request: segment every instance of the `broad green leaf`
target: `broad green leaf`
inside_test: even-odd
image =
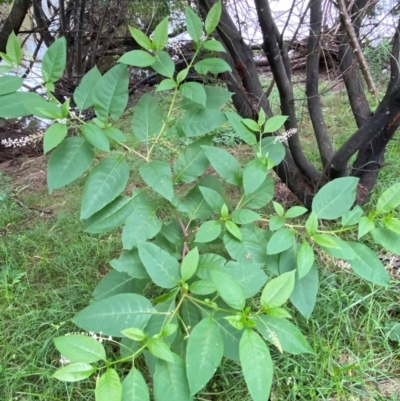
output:
[[[285,211],[283,207],[280,203],[274,201],[272,202],[275,212],[279,215],[277,216],[283,217],[285,215]]]
[[[52,377],[61,381],[70,382],[74,382],[79,381],[85,379],[89,377],[94,373],[96,369],[91,366],[90,364],[86,363],[72,363],[57,370],[52,376]]]
[[[127,67],[121,63],[112,68],[99,79],[95,87],[92,96],[94,109],[98,118],[103,121],[107,121],[109,114],[113,120],[117,120],[123,113],[128,101],[128,93],[129,75]]]
[[[379,197],[376,208],[376,212],[379,214],[389,213],[395,209],[400,205],[400,182],[390,187]]]
[[[348,244],[351,246],[355,254],[355,258],[349,261],[351,267],[356,274],[365,279],[371,282],[379,285],[386,286],[390,284],[390,277],[378,256],[369,248],[365,245],[361,243],[355,242],[349,242]]]
[[[286,221],[286,219],[285,217],[275,216],[271,216],[269,220],[269,227],[270,231],[275,231],[281,228],[285,225]]]
[[[358,233],[358,239],[362,238],[365,235],[375,228],[375,224],[374,221],[369,219],[370,218],[366,216],[362,216],[359,220]]]
[[[221,1],[217,1],[211,8],[206,17],[205,24],[205,30],[208,37],[216,28],[219,22],[221,15],[222,10]]]
[[[56,147],[63,141],[67,134],[68,131],[67,124],[55,123],[50,126],[45,133],[43,141],[44,154],[48,152],[52,149]]]
[[[267,345],[255,331],[249,329],[244,331],[240,341],[240,362],[242,367],[243,373],[247,387],[251,396],[254,401],[268,401],[272,383],[273,371],[273,365]]]
[[[86,219],[93,215],[111,202],[124,190],[129,178],[129,168],[125,159],[121,157],[112,156],[103,160],[94,167],[85,183],[82,201],[81,213],[80,215],[81,219]]]
[[[200,83],[194,82],[189,82],[182,84],[179,88],[179,89],[183,96],[195,102],[205,106],[206,105],[207,97],[204,87]]]
[[[347,260],[351,260],[355,257],[355,253],[351,247],[349,246],[348,242],[344,241],[337,237],[331,235],[324,234],[320,235],[316,235],[312,237],[318,245],[327,253],[333,257]]]
[[[232,72],[231,68],[228,63],[224,60],[219,58],[207,58],[195,63],[194,68],[199,75],[206,75],[209,73],[216,74],[220,74],[224,72]]]
[[[264,128],[263,133],[272,133],[276,131],[282,127],[287,119],[288,119],[288,116],[277,115],[279,116],[274,116],[269,118],[266,122]]]
[[[212,293],[216,292],[216,288],[214,284],[210,281],[206,280],[200,280],[193,282],[189,287],[189,292],[194,294],[201,295],[208,295]]]
[[[216,324],[223,338],[224,342],[224,356],[235,361],[239,362],[239,347],[240,339],[243,333],[243,329],[234,328],[229,322],[226,318],[232,315],[225,312],[217,312],[212,316],[214,316]]]
[[[165,46],[167,44],[168,38],[168,17],[166,17],[157,25],[153,33],[152,40],[156,48],[156,50],[162,50]]]
[[[121,142],[126,142],[127,140],[126,136],[124,135],[122,131],[115,127],[109,127],[104,129],[104,133],[110,138],[116,141]]]
[[[246,195],[254,192],[262,185],[266,178],[267,174],[267,168],[264,164],[260,159],[256,159],[249,162],[244,169],[243,176],[243,187]]]
[[[205,85],[204,88],[206,92],[207,96],[207,108],[212,109],[218,109],[229,101],[231,100],[233,93],[224,88],[220,87]]]
[[[212,270],[210,275],[219,295],[228,305],[237,310],[242,310],[245,305],[245,298],[244,293],[240,285],[233,277],[226,273],[218,270]]]
[[[219,221],[211,220],[202,224],[199,228],[196,234],[195,241],[196,242],[210,242],[216,239],[220,235],[221,231],[221,222]]]
[[[274,165],[278,165],[285,158],[286,150],[282,143],[278,141],[273,137],[267,137],[262,139],[261,144],[261,155],[266,157],[274,163]]]
[[[179,211],[186,214],[189,220],[202,219],[206,219],[210,217],[213,213],[213,211],[207,203],[204,198],[197,186],[191,190],[187,193],[185,197],[178,207]]]
[[[158,338],[162,336],[165,342],[169,345],[171,345],[176,336],[176,332],[178,320],[176,315],[172,315],[172,313],[176,307],[175,299],[179,291],[179,288],[169,292],[170,297],[164,301],[158,303],[155,307],[157,313],[152,316],[146,326],[144,331],[149,338],[152,337]],[[152,301],[156,302],[160,297]],[[162,348],[166,346],[161,345]]]
[[[295,241],[295,233],[292,229],[282,228],[274,232],[268,242],[267,249],[267,253],[271,255],[274,254],[280,253],[292,247]]]
[[[166,77],[172,79],[175,71],[175,64],[171,57],[168,53],[164,51],[161,51],[156,54],[155,58],[155,62],[151,66],[155,71],[161,75]]]
[[[244,196],[241,203],[241,207],[245,207],[251,209],[259,209],[263,207],[272,200],[274,192],[274,181],[270,177],[266,177],[265,181],[261,185],[257,190],[251,193]]]
[[[109,335],[117,337],[121,337],[121,331],[127,328],[133,327],[142,328],[150,318],[154,310],[149,300],[142,296],[137,294],[119,294],[91,304],[77,314],[72,320],[77,326],[87,331],[101,332],[105,335]]]
[[[289,298],[293,290],[295,282],[295,271],[291,271],[282,274],[279,276],[269,281],[264,288],[261,297],[261,306],[265,309],[273,308],[282,306]]]
[[[214,147],[208,146],[201,146],[210,162],[213,167],[222,178],[227,182],[234,185],[241,185],[242,177],[243,173],[239,163],[236,158],[226,151],[222,149]]]
[[[278,318],[290,318],[292,317],[289,312],[285,309],[280,307],[275,307],[277,308],[272,308],[268,309],[265,311],[268,316],[270,316]]]
[[[357,186],[359,179],[354,177],[345,177],[343,178],[339,178],[332,181],[327,184],[320,189],[314,198],[312,204],[312,211],[315,212],[318,218],[330,220],[336,219],[340,217],[350,210],[354,203],[355,202]]]
[[[341,219],[341,225],[343,226],[347,226],[357,224],[364,213],[363,209],[358,205],[352,209],[344,214]]]
[[[312,211],[306,221],[305,226],[306,230],[309,235],[313,235],[318,229],[318,218],[316,213]]]
[[[297,266],[299,278],[300,279],[307,275],[314,263],[314,252],[310,244],[306,241],[304,241],[299,248],[297,254]]]
[[[82,133],[84,138],[95,147],[103,151],[108,152],[110,151],[110,146],[108,138],[105,134],[103,129],[99,127],[93,123],[84,123],[82,127]]]
[[[19,65],[22,60],[23,56],[21,45],[14,31],[13,30],[8,38],[6,46],[6,52],[9,59],[14,63],[18,65]]]
[[[201,19],[198,16],[190,7],[185,7],[185,16],[187,31],[192,39],[195,43],[199,43],[202,37],[203,31],[203,27]]]
[[[145,333],[140,329],[132,327],[124,330],[122,330],[121,334],[126,337],[131,339],[135,341],[143,341],[146,337]]]
[[[225,222],[226,229],[227,229],[229,233],[241,242],[242,242],[243,239],[242,234],[239,227],[232,221],[229,220]]]
[[[176,161],[174,165],[175,181],[178,182],[182,181],[183,182],[189,183],[195,180],[204,173],[210,163],[201,148],[202,145],[207,145],[210,143],[210,139],[207,137],[198,140],[189,145],[180,155]]]
[[[192,328],[200,322],[203,318],[203,316],[201,310],[189,300],[185,300],[182,304],[180,310],[180,317],[182,320],[185,327],[189,327]]]
[[[98,401],[111,401],[109,400],[122,401],[122,385],[118,374],[113,368],[108,368],[106,372],[98,379],[96,383],[95,394],[95,400]]]
[[[220,213],[221,209],[225,203],[224,200],[220,194],[216,191],[210,188],[206,187],[199,186],[199,188],[205,200],[209,205],[214,212],[216,213]]]
[[[159,359],[172,363],[174,362],[174,357],[172,352],[166,342],[160,338],[154,337],[147,340],[147,347],[151,354],[158,358]]]
[[[50,103],[49,103],[45,106],[50,106],[49,108],[47,107],[37,107],[36,106],[35,111],[44,116],[44,118],[50,120],[54,120],[62,118],[62,109],[58,107],[53,107],[55,106]]]
[[[120,196],[87,219],[85,222],[85,232],[94,233],[104,233],[115,229],[123,225],[135,209],[136,202],[135,198],[131,198],[124,196]]]
[[[284,351],[296,355],[306,353],[315,354],[308,341],[296,326],[284,318],[279,318],[266,315],[258,315],[255,320],[257,329],[265,339],[276,345],[276,339],[272,336],[276,336],[278,340],[280,348]]]
[[[124,249],[130,249],[138,244],[138,242],[153,238],[162,228],[162,224],[158,219],[156,213],[160,206],[158,203],[152,202],[147,202],[136,206],[135,210],[127,220],[122,232],[122,240]]]
[[[385,227],[394,232],[397,234],[400,234],[400,220],[391,218],[393,219],[385,220]]]
[[[221,362],[223,354],[223,339],[219,330],[212,318],[205,318],[193,328],[190,334],[187,346],[186,359],[186,368],[190,391],[190,395],[192,396],[199,392],[208,382],[211,379]]]
[[[181,275],[183,280],[186,281],[190,279],[195,273],[198,267],[199,259],[199,255],[198,248],[196,247],[186,254],[181,264]]]
[[[140,174],[143,179],[153,190],[157,192],[165,198],[170,201],[172,201],[174,194],[174,190],[172,180],[172,176],[170,167],[168,163],[161,161],[152,161],[142,165],[139,170]]]
[[[151,41],[147,35],[139,29],[129,26],[129,29],[132,36],[137,43],[142,47],[148,50],[152,50],[152,45]]]
[[[101,74],[96,66],[89,71],[84,75],[78,86],[74,91],[73,98],[78,107],[82,111],[87,109],[93,105],[93,100],[92,98],[94,89],[97,83],[101,78]]]
[[[222,43],[217,40],[213,39],[212,39],[203,43],[203,47],[208,50],[213,51],[222,52],[226,52],[225,48]]]
[[[22,86],[23,82],[23,78],[18,77],[14,76],[1,76],[0,79],[0,96],[8,94],[10,94],[16,91]]]
[[[258,132],[260,131],[260,127],[259,127],[258,123],[251,119],[245,118],[241,121],[247,128],[254,132]]]
[[[191,102],[196,105],[195,109],[187,111],[182,118],[178,121],[177,126],[176,124],[177,129],[181,131],[183,136],[192,137],[206,134],[213,130],[218,128],[226,122],[225,116],[223,112],[206,108],[197,103]]]
[[[400,255],[400,235],[392,231],[387,228],[376,228],[371,231],[372,236],[377,243],[382,246],[387,250],[396,254]]]
[[[122,401],[150,401],[149,390],[147,384],[139,370],[138,371],[134,366],[129,373],[125,378],[122,383]]]
[[[110,261],[110,265],[116,270],[120,272],[124,272],[133,278],[144,279],[148,278],[149,276],[143,264],[140,259],[139,254],[137,249],[133,249],[128,251],[123,252],[119,258],[120,259],[114,259]]]
[[[153,282],[157,285],[164,288],[172,288],[176,286],[181,279],[179,262],[166,252],[154,244],[147,242],[142,242],[138,244],[139,256]]]
[[[66,39],[63,37],[54,41],[48,49],[43,57],[41,68],[43,78],[45,82],[56,82],[62,77],[66,64],[67,46]]]
[[[93,338],[86,335],[78,334],[73,334],[60,337],[54,338],[54,342],[57,349],[62,355],[72,362],[78,362],[93,363],[102,360],[106,360],[106,355],[104,347],[100,342]]]
[[[137,67],[146,67],[150,66],[155,63],[156,59],[156,58],[151,55],[147,52],[142,50],[133,50],[126,53],[122,56],[121,55],[120,59],[117,61],[123,64],[129,65]]]
[[[155,401],[170,401],[174,400],[178,401],[192,401],[192,396],[191,398],[187,379],[185,365],[182,359],[177,355],[173,353],[174,362],[172,363],[161,360],[157,360],[155,367],[154,380],[154,395]]]
[[[260,219],[261,217],[259,214],[251,210],[247,209],[237,209],[232,212],[232,213],[231,217],[233,222],[237,224],[249,224]]]
[[[167,78],[163,80],[157,85],[156,93],[157,92],[164,91],[173,89],[176,87],[176,83],[173,79]]]
[[[216,254],[208,253],[206,254],[201,254],[199,257],[199,262],[197,271],[196,276],[202,279],[211,280],[211,272],[213,269],[222,270],[225,265],[226,261],[222,256]]]
[[[300,206],[293,206],[285,213],[285,217],[288,218],[295,218],[305,214],[308,210],[304,207]]]
[[[178,83],[179,83],[186,79],[186,78],[188,74],[190,69],[188,68],[184,68],[186,69],[181,70],[177,75],[176,79]]]
[[[159,134],[163,125],[163,111],[159,106],[157,101],[151,94],[145,94],[140,99],[134,110],[134,116],[132,120],[132,128],[135,135],[139,140],[147,144],[149,139]]]
[[[48,167],[47,181],[50,193],[54,190],[62,187],[72,182],[84,173],[90,166],[94,158],[94,153],[92,145],[80,137],[73,137],[71,138],[66,138],[50,156]]]
[[[242,123],[243,118],[239,115],[240,114],[230,112],[226,112],[225,114],[227,119],[235,132],[243,141],[250,145],[255,145],[257,144],[257,140],[256,135],[243,124]]]

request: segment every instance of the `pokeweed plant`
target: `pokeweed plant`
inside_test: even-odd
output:
[[[168,37],[168,19],[163,19],[150,38],[136,28],[130,28],[132,36],[145,49],[130,51],[121,57],[117,65],[102,76],[96,67],[85,75],[73,95],[78,114],[71,108],[69,98],[61,105],[53,95],[54,85],[62,76],[66,59],[66,43],[63,37],[52,44],[43,58],[42,71],[46,93],[45,97],[21,91],[23,79],[6,73],[21,63],[22,51],[14,34],[10,36],[0,79],[0,116],[9,118],[32,114],[54,121],[44,135],[44,152],[51,152],[48,165],[48,185],[51,192],[72,182],[90,169],[83,191],[81,214],[87,233],[105,233],[122,226],[122,255],[110,262],[112,269],[93,290],[94,301],[72,319],[78,327],[88,332],[120,338],[120,359],[108,359],[103,344],[91,336],[72,334],[55,338],[55,346],[69,363],[52,374],[57,380],[75,382],[96,375],[95,395],[97,401],[149,401],[149,388],[137,364],[138,356],[143,356],[151,376],[155,401],[189,401],[208,384],[224,357],[239,362],[251,397],[254,401],[268,400],[273,380],[273,363],[269,350],[271,346],[292,354],[313,353],[312,347],[294,323],[286,305],[288,299],[303,317],[310,318],[318,292],[318,273],[314,248],[347,262],[354,273],[373,283],[385,286],[389,284],[389,276],[377,255],[359,240],[370,232],[376,242],[390,251],[400,254],[400,223],[393,212],[400,204],[400,184],[395,184],[381,195],[374,211],[366,215],[360,206],[354,206],[358,179],[351,177],[337,179],[324,186],[315,196],[311,212],[302,226],[296,222],[309,211],[298,205],[285,210],[281,204],[273,202],[276,214],[264,216],[265,207],[273,199],[274,183],[268,172],[283,160],[285,152],[284,138],[291,133],[275,135],[286,119],[283,115],[267,118],[261,109],[257,121],[242,118],[236,113],[219,111],[232,95],[225,89],[184,81],[192,67],[200,74],[219,74],[231,69],[224,60],[212,56],[197,62],[199,50],[224,51],[221,42],[209,38],[219,21],[222,6],[216,3],[203,23],[189,7],[185,11],[187,29],[196,47],[195,56],[185,69],[176,74],[173,60],[164,50]],[[125,134],[113,125],[127,107],[129,74],[127,65],[152,68],[165,78],[158,84],[157,91],[173,90],[172,99],[165,112],[152,94],[143,94],[134,110],[131,133],[137,140],[135,146],[127,146]],[[254,149],[254,158],[243,166],[232,154],[213,145],[208,133],[228,121],[240,138]],[[166,135],[173,134],[193,138],[173,164],[155,158],[156,151]],[[142,162],[137,172],[144,184],[129,195],[124,194],[131,171],[126,159],[131,154]],[[86,123],[81,117],[81,112],[93,106],[96,117]],[[320,227],[320,220],[330,221],[340,219],[342,227],[330,230],[326,223]],[[357,232],[358,241],[346,241],[340,238],[342,232]],[[239,199],[228,198],[224,191],[228,187],[235,187]],[[183,116],[175,119],[172,112],[177,105],[178,93]],[[74,127],[79,135],[67,138],[68,127]],[[219,176],[205,173],[210,164]],[[122,379],[128,361],[133,367]],[[118,368],[124,362],[124,370]]]

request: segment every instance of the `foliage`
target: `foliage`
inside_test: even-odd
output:
[[[56,371],[53,377],[66,382],[80,381],[96,373],[95,400],[149,400],[148,388],[137,360],[143,354],[153,382],[155,400],[189,400],[209,382],[224,357],[240,362],[250,395],[255,400],[267,399],[273,382],[274,365],[270,352],[274,350],[295,354],[315,353],[307,340],[293,322],[285,303],[289,300],[304,318],[309,318],[316,302],[319,284],[313,249],[318,249],[329,256],[347,261],[355,274],[375,284],[388,286],[389,277],[379,258],[364,243],[339,239],[339,233],[358,230],[358,240],[370,232],[377,243],[395,253],[400,253],[400,231],[395,211],[400,204],[400,187],[397,183],[385,191],[378,200],[375,210],[366,215],[360,207],[353,207],[358,179],[354,178],[337,179],[327,184],[314,198],[310,214],[304,224],[293,224],[293,220],[305,215],[307,209],[297,206],[287,209],[274,201],[275,216],[264,216],[263,210],[273,197],[273,181],[268,175],[270,170],[284,159],[285,149],[282,142],[287,136],[263,138],[262,134],[276,132],[283,124],[287,117],[277,116],[267,119],[262,110],[257,121],[241,118],[236,114],[219,111],[232,95],[227,90],[184,81],[191,67],[201,74],[216,74],[229,70],[229,65],[221,59],[213,57],[196,62],[196,56],[218,23],[221,10],[220,2],[215,4],[205,20],[203,40],[203,23],[190,9],[186,9],[186,21],[189,34],[197,46],[196,54],[187,68],[175,75],[175,66],[170,56],[162,50],[167,42],[168,25],[165,19],[156,26],[152,39],[132,28],[131,34],[147,51],[132,51],[121,57],[120,63],[100,78],[97,72],[89,72],[73,96],[80,111],[93,105],[96,116],[91,122],[85,122],[71,109],[69,99],[61,105],[52,94],[54,83],[61,77],[65,64],[65,39],[60,39],[51,46],[45,56],[42,70],[48,100],[18,91],[22,84],[9,85],[9,75],[1,77],[0,86],[6,88],[1,97],[0,116],[5,117],[15,116],[15,104],[20,115],[34,114],[78,129],[82,136],[65,138],[66,129],[49,129],[45,134],[46,151],[52,150],[48,168],[48,185],[51,192],[74,181],[86,172],[95,161],[84,185],[81,212],[88,232],[105,233],[122,226],[123,255],[109,263],[115,269],[105,276],[94,292],[94,301],[74,317],[73,322],[83,330],[121,338],[121,357],[108,359],[104,345],[85,336],[73,334],[55,339],[56,348],[71,362]],[[112,125],[125,111],[128,99],[128,71],[125,64],[142,67],[150,66],[165,77],[157,90],[174,89],[169,109],[164,112],[153,95],[145,94],[136,105],[131,128],[138,142],[134,148],[124,144],[125,136]],[[231,153],[212,145],[207,133],[221,126],[228,121],[241,139],[254,148],[254,159],[242,166]],[[184,149],[172,165],[154,158],[158,143],[172,131],[197,139]],[[142,187],[124,195],[129,179],[128,155],[133,155],[142,162],[136,173],[142,178]],[[12,35],[5,59],[11,71],[20,62],[21,52]],[[186,112],[176,121],[171,115],[179,92],[183,98],[180,107]],[[132,362],[131,372],[121,381],[119,367],[121,362]],[[327,221],[341,218],[341,229],[329,229],[328,223],[320,227],[321,218]],[[240,193],[239,199],[229,200],[224,191],[231,186]],[[157,296],[145,290],[149,282],[158,287]],[[202,177],[209,165],[219,174]],[[167,211],[176,218],[172,221],[165,217]],[[100,161],[96,160],[96,153],[101,151]],[[262,227],[269,222],[269,230]]]

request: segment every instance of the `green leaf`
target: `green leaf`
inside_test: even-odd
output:
[[[101,74],[96,66],[89,71],[84,75],[78,86],[74,91],[73,98],[78,107],[82,111],[87,109],[93,105],[93,100],[92,98],[94,89],[97,83],[101,78]]]
[[[48,166],[47,182],[50,192],[54,190],[62,187],[72,182],[84,173],[90,166],[94,158],[94,154],[93,147],[86,141],[82,138],[78,137],[73,137],[71,138],[66,138],[51,155]]]
[[[223,354],[223,339],[219,330],[212,318],[205,318],[193,328],[190,334],[187,346],[186,359],[186,368],[190,391],[190,395],[192,396],[199,392],[208,382],[211,379],[221,362]]]
[[[181,279],[180,270],[180,266],[176,259],[171,256],[166,252],[154,244],[146,242],[142,242],[138,244],[139,256],[153,282],[157,285],[164,288],[172,288],[176,286]]]
[[[210,144],[210,140],[207,136],[206,138],[202,138],[190,144],[180,155],[176,161],[174,165],[175,179],[176,182],[184,182],[189,183],[195,180],[204,173],[208,166],[209,162],[202,149],[201,146]]]
[[[261,216],[257,213],[251,210],[245,209],[237,209],[232,212],[232,213],[231,217],[233,222],[237,224],[249,224],[262,218],[261,217]]]
[[[148,387],[142,375],[139,370],[133,367],[129,373],[125,378],[122,383],[122,401],[150,401],[150,399]]]
[[[176,126],[182,133],[182,135],[190,137],[202,135],[206,134],[224,124],[226,120],[223,112],[202,107],[201,105],[192,102],[191,104],[196,104],[196,109],[187,111],[184,115],[178,122]]]
[[[333,257],[348,260],[354,259],[355,255],[353,249],[349,246],[348,242],[344,241],[337,237],[331,235],[324,234],[320,235],[315,235],[313,238],[318,245],[327,253]]]
[[[213,269],[222,270],[225,265],[226,261],[222,256],[214,254],[208,253],[210,254],[201,254],[199,258],[199,262],[197,271],[196,275],[202,279],[211,280],[210,274]]]
[[[152,65],[152,67],[155,71],[161,75],[166,77],[172,79],[175,71],[175,64],[171,57],[168,53],[164,51],[160,51],[155,56],[156,60]]]
[[[263,133],[272,133],[276,131],[282,127],[287,119],[288,119],[288,116],[287,116],[277,115],[279,116],[274,116],[268,119],[264,127]]]
[[[290,318],[292,317],[289,312],[285,309],[280,307],[275,307],[277,308],[270,308],[266,310],[265,311],[268,316],[270,316],[278,318]]]
[[[43,115],[45,119],[54,120],[62,118],[62,109],[58,107],[51,107],[52,106],[55,106],[50,103],[49,103],[45,106],[50,106],[50,107],[37,107],[35,108],[35,112],[39,112],[39,114]]]
[[[258,132],[260,131],[260,127],[259,127],[258,123],[251,119],[246,118],[241,121],[242,123],[243,124],[252,131],[254,132]]]
[[[362,238],[365,235],[375,228],[375,224],[374,221],[369,219],[370,218],[366,216],[362,216],[359,220],[358,233],[358,239]]]
[[[163,125],[163,111],[159,106],[157,101],[151,94],[145,94],[140,99],[135,108],[134,116],[132,120],[132,128],[135,135],[142,142],[148,143],[149,139],[159,134]]]
[[[241,185],[242,177],[242,171],[239,163],[236,158],[226,151],[222,149],[214,147],[208,146],[201,146],[210,162],[213,167],[222,178],[227,182],[234,185]]]
[[[357,224],[364,213],[363,209],[358,205],[352,209],[344,214],[341,219],[341,225],[343,226],[347,226]]]
[[[108,152],[110,151],[110,146],[108,138],[105,134],[103,129],[99,127],[93,123],[84,123],[82,127],[82,133],[85,139],[95,147],[103,151]]]
[[[219,221],[211,220],[204,223],[200,226],[198,230],[195,238],[195,242],[210,242],[216,239],[220,235],[221,231],[221,222]]]
[[[82,201],[81,213],[80,215],[81,219],[86,219],[88,218],[111,202],[124,190],[129,178],[129,168],[125,159],[120,157],[111,156],[103,160],[94,167],[85,183]]]
[[[123,64],[129,65],[137,67],[146,67],[150,66],[155,63],[156,59],[156,58],[151,55],[147,52],[142,50],[132,50],[122,55],[118,61],[119,62]]]
[[[186,281],[190,279],[195,273],[197,269],[199,261],[199,255],[198,248],[196,247],[186,254],[186,255],[183,259],[181,266],[181,275],[183,280]]]
[[[263,126],[266,120],[266,116],[265,111],[261,108],[258,116],[258,120],[257,122],[259,126]]]
[[[239,137],[239,138],[245,142],[250,145],[256,145],[257,143],[257,139],[254,133],[245,126],[242,122],[243,119],[239,114],[230,112],[226,112],[225,115],[230,124],[235,132]]]
[[[257,329],[263,336],[267,340],[276,345],[276,341],[271,334],[271,331],[277,338],[280,346],[283,351],[296,355],[307,353],[315,354],[307,340],[296,326],[284,318],[280,318],[264,315],[258,315],[255,321]]]
[[[288,249],[293,246],[295,239],[295,233],[292,229],[282,228],[274,232],[268,242],[267,249],[267,253],[271,255],[274,254],[280,253]]]
[[[206,187],[199,186],[199,188],[205,200],[209,205],[214,212],[219,214],[225,202],[221,195],[216,191],[210,188]]]
[[[207,40],[207,41],[203,43],[203,47],[208,50],[212,51],[221,52],[226,52],[225,48],[222,43],[217,40],[213,39],[209,40]]]
[[[114,259],[110,261],[110,265],[116,270],[120,272],[124,272],[133,278],[144,279],[149,277],[145,268],[140,259],[139,254],[137,249],[131,249],[133,250],[126,251],[122,253],[119,259]]]
[[[52,376],[52,377],[61,381],[70,382],[74,382],[79,381],[85,379],[89,377],[94,373],[96,369],[91,366],[90,364],[86,363],[72,363],[57,370]]]
[[[288,218],[295,218],[300,216],[304,214],[308,211],[305,207],[299,206],[293,206],[295,207],[291,207],[285,214],[285,217]]]
[[[224,312],[216,312],[214,316],[215,318],[215,322],[223,338],[224,342],[224,356],[235,361],[239,361],[239,345],[243,330],[235,328],[225,318],[232,315]]]
[[[96,383],[95,394],[95,400],[98,401],[111,401],[109,400],[122,401],[122,385],[118,374],[113,368],[108,368],[106,372],[98,379]]]
[[[348,244],[351,246],[355,254],[355,258],[349,261],[351,267],[356,274],[365,279],[371,282],[379,285],[386,286],[390,284],[390,277],[378,256],[369,248],[365,245],[361,243],[355,242],[349,242]]]
[[[25,92],[15,92],[0,97],[1,100],[0,105],[0,118],[15,118],[36,114],[35,108],[38,104],[41,106],[47,106],[48,102],[47,102],[39,95],[35,93]],[[47,117],[41,114],[39,117],[45,118]]]
[[[396,233],[396,234],[400,234],[400,220],[395,219],[391,218],[393,219],[385,220],[385,227],[386,227],[390,230]]]
[[[400,235],[392,231],[387,228],[376,228],[371,231],[372,236],[377,243],[382,246],[387,250],[396,254],[400,255]]]
[[[154,380],[154,393],[155,401],[170,401],[174,400],[178,401],[192,401],[186,375],[185,365],[182,359],[177,355],[173,353],[174,362],[172,363],[161,360],[157,360],[155,367]]]
[[[261,155],[271,160],[275,164],[273,165],[278,165],[284,159],[286,152],[284,145],[273,137],[267,137],[262,139],[261,144]]]
[[[56,82],[62,77],[66,64],[67,46],[66,39],[63,37],[54,41],[48,49],[43,57],[41,68],[43,78],[45,82]]]
[[[18,65],[19,65],[22,60],[23,56],[21,45],[14,31],[13,30],[8,38],[6,46],[6,52],[9,59],[14,63]]]
[[[243,184],[244,190],[247,195],[255,191],[262,185],[266,178],[267,174],[267,168],[264,164],[260,159],[256,159],[249,162],[246,166],[243,173]]]
[[[222,10],[221,1],[217,1],[211,8],[206,17],[205,24],[205,30],[208,37],[216,28],[219,22],[221,15]]]
[[[68,125],[64,124],[57,123],[50,126],[45,133],[43,143],[44,153],[48,152],[52,149],[56,147],[63,141],[67,134],[68,130],[67,126]]]
[[[109,127],[105,129],[104,128],[104,133],[110,138],[118,142],[126,142],[127,140],[126,136],[122,133],[122,131],[115,127]]]
[[[93,363],[102,360],[106,360],[106,355],[104,347],[100,342],[93,338],[86,335],[78,334],[73,334],[60,337],[54,338],[54,342],[57,349],[62,355],[72,362],[78,362]]]
[[[155,312],[149,300],[141,295],[135,294],[118,294],[91,304],[77,314],[72,320],[77,326],[87,331],[92,331],[97,333],[101,332],[105,335],[120,337],[123,330],[127,328],[134,327],[143,328],[150,318],[151,314]]]
[[[245,298],[244,293],[240,285],[233,277],[226,273],[218,270],[211,270],[210,275],[219,295],[228,305],[237,310],[243,310],[245,303]]]
[[[281,228],[285,225],[286,221],[286,219],[285,217],[275,216],[271,216],[269,222],[269,228],[271,231],[275,231]]]
[[[229,221],[229,220],[225,222],[226,229],[227,229],[229,233],[241,242],[242,242],[242,234],[239,227],[232,221]]]
[[[395,209],[400,205],[400,183],[397,183],[388,188],[379,198],[377,203],[376,212],[379,214],[389,213]]]
[[[209,206],[206,202],[203,196],[197,186],[191,190],[187,193],[183,201],[179,204],[178,209],[181,212],[186,214],[189,220],[202,219],[206,219],[210,217],[213,213],[212,209]]]
[[[306,221],[305,227],[307,232],[309,235],[313,235],[318,229],[318,217],[316,213],[315,212],[311,212],[307,220]]]
[[[270,177],[266,177],[266,178],[259,188],[255,191],[244,196],[240,207],[244,207],[252,209],[259,209],[263,207],[272,200],[274,192],[274,181]]]
[[[22,85],[24,80],[22,78],[14,76],[3,76],[1,77],[0,78],[0,96],[12,93],[18,90]]]
[[[354,203],[355,202],[357,186],[359,179],[354,177],[345,177],[343,178],[339,178],[332,181],[327,184],[320,189],[314,198],[312,204],[312,211],[316,213],[318,218],[330,220],[336,219],[340,217],[350,210]]]
[[[206,75],[209,73],[216,74],[220,74],[224,72],[232,72],[231,68],[228,63],[224,60],[219,58],[207,58],[197,62],[194,66],[194,68],[197,73],[201,75]]]
[[[200,280],[193,282],[189,287],[189,292],[194,294],[201,295],[208,295],[212,293],[216,292],[216,288],[214,284],[210,281],[206,280]]]
[[[153,33],[152,40],[156,48],[156,50],[162,50],[165,46],[167,44],[168,38],[168,17],[166,17],[157,25]]]
[[[143,341],[146,337],[145,333],[140,329],[132,327],[124,330],[121,332],[123,335],[124,336],[131,339],[135,341]]]
[[[203,27],[202,22],[201,20],[193,10],[189,7],[185,7],[185,16],[187,31],[192,39],[195,43],[199,43],[201,40],[203,32]]]
[[[137,43],[142,47],[148,50],[152,50],[152,43],[148,36],[145,33],[138,29],[133,27],[129,26],[129,29],[132,36]]]
[[[273,371],[273,363],[267,346],[260,336],[254,330],[245,330],[240,341],[240,362],[242,367],[243,373],[247,387],[251,396],[254,401],[264,401],[270,398],[269,397],[272,383]]]
[[[171,170],[169,164],[165,162],[161,161],[152,161],[141,165],[139,171],[141,176],[146,183],[155,191],[161,195],[168,200],[172,201],[174,194],[174,190],[172,180]]]
[[[167,294],[170,294],[170,297],[159,303],[155,306],[157,313],[152,316],[147,324],[145,328],[145,332],[148,338],[152,337],[159,338],[162,336],[164,337],[164,341],[170,346],[174,340],[176,336],[171,335],[176,332],[177,324],[178,320],[176,315],[173,315],[173,311],[176,309],[175,299],[179,291],[178,287],[176,289],[164,295],[165,299]],[[154,300],[155,301],[161,298],[160,296],[159,298]],[[171,336],[168,338],[166,337]]]
[[[184,80],[185,80],[189,72],[190,68],[186,68],[182,70],[181,70],[177,75],[176,79],[178,83],[180,83]]]
[[[182,94],[182,95],[191,100],[194,102],[201,104],[205,106],[206,105],[207,97],[204,87],[200,83],[194,82],[189,82],[182,84],[179,88],[179,89]]]
[[[160,359],[173,363],[174,361],[174,356],[166,342],[160,338],[153,337],[153,338],[148,339],[147,343],[147,347],[151,354]]]
[[[156,92],[164,91],[173,89],[176,87],[176,83],[173,79],[167,78],[163,80],[157,86]]]
[[[272,203],[276,213],[279,215],[277,216],[283,217],[285,215],[285,211],[282,205],[277,202],[273,201]]]
[[[297,255],[297,264],[299,279],[300,279],[307,275],[314,263],[314,253],[312,248],[309,243],[305,241],[301,245],[298,250]]]
[[[92,96],[95,113],[100,120],[104,121],[108,121],[108,115],[110,115],[113,120],[117,120],[123,113],[128,101],[128,93],[129,75],[128,70],[124,64],[118,64],[112,68],[98,80],[93,92]]]
[[[295,271],[291,271],[282,274],[279,276],[269,281],[264,288],[261,297],[261,306],[265,309],[273,308],[282,306],[289,298],[293,290],[295,282]]]

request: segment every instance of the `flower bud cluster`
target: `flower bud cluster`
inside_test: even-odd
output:
[[[24,147],[28,145],[36,146],[42,139],[45,133],[40,131],[36,134],[34,134],[29,136],[25,136],[18,138],[14,139],[10,138],[4,139],[1,140],[1,144],[7,148],[11,148]]]
[[[277,136],[274,142],[281,142],[281,143],[285,141],[292,136],[297,133],[297,128],[292,128],[287,131],[283,132],[281,135]]]

